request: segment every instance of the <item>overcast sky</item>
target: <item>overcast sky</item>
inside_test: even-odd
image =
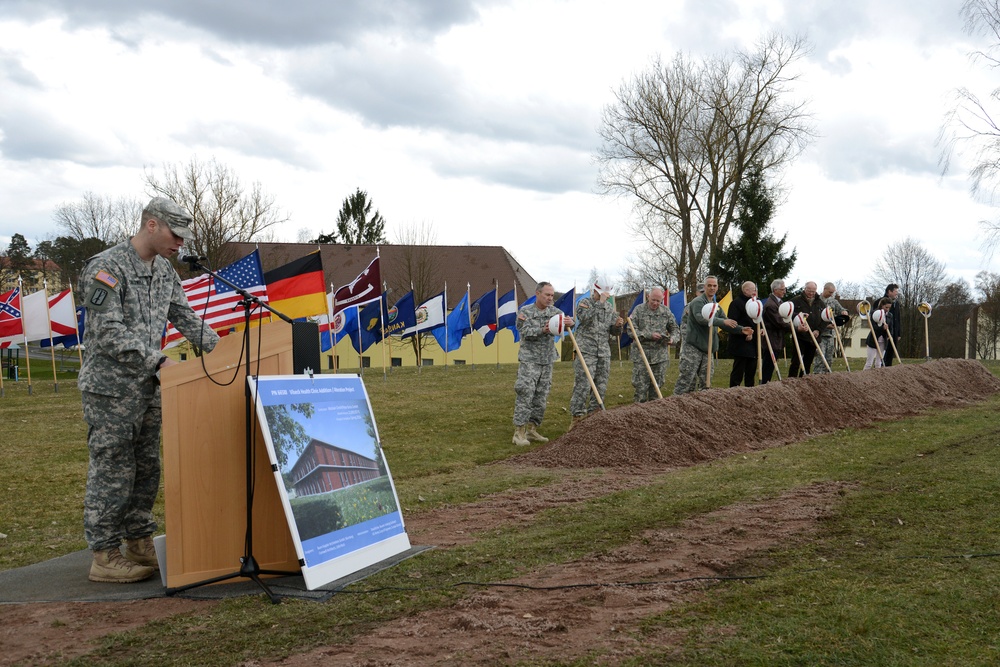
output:
[[[144,198],[143,170],[213,158],[233,168],[245,183],[259,181],[291,218],[277,233],[279,240],[303,240],[331,230],[342,200],[360,186],[386,219],[389,238],[400,228],[431,224],[440,244],[504,245],[535,279],[551,280],[559,291],[585,283],[593,267],[615,279],[637,246],[628,233],[632,202],[597,195],[595,155],[602,112],[623,80],[680,51],[698,57],[749,46],[768,30],[806,36],[813,49],[801,65],[799,94],[814,115],[818,138],[783,174],[784,198],[773,224],[799,252],[792,280],[865,280],[886,245],[911,235],[946,264],[949,276],[971,280],[980,269],[1000,270],[981,250],[978,220],[994,217],[993,210],[970,197],[966,166],[960,162],[942,177],[936,140],[955,88],[966,85],[986,96],[995,84],[967,56],[978,44],[961,30],[960,0],[688,0],[572,0],[367,0],[356,2],[321,0],[0,0],[0,249],[18,232],[33,244],[60,234],[52,215],[59,204],[79,200],[85,192]]]

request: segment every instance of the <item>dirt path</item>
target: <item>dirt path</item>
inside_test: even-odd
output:
[[[351,646],[316,649],[273,664],[283,667],[304,667],[317,664],[337,664],[373,667],[421,667],[435,665],[487,666],[557,658],[565,661],[597,651],[614,660],[655,648],[671,649],[678,639],[667,635],[644,637],[640,644],[634,632],[639,621],[696,598],[706,583],[749,555],[783,544],[812,532],[841,496],[842,485],[831,483],[801,488],[766,503],[733,505],[683,523],[677,529],[649,531],[636,541],[605,556],[552,566],[511,582],[550,590],[505,587],[481,589],[452,607],[393,621],[356,640]]]

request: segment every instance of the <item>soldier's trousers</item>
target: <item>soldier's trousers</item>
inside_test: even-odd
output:
[[[692,392],[698,389],[706,388],[704,382],[699,385],[699,379],[704,380],[708,367],[708,354],[701,351],[692,345],[685,344],[681,351],[678,368],[679,374],[674,390],[674,396]]]
[[[541,424],[546,408],[548,394],[551,388],[553,364],[541,364],[530,362],[520,362],[515,383],[515,402],[513,420],[514,426],[521,426],[528,423]]]
[[[117,398],[82,392],[83,413],[88,426],[89,463],[84,506],[84,521],[85,537],[90,550],[103,550],[119,546],[123,540],[151,535],[157,527],[152,510],[158,491],[160,476],[159,445],[160,441],[161,411],[158,399],[136,388],[136,396]]]
[[[598,402],[593,396],[593,392],[587,379],[585,371],[578,356],[574,361],[574,369],[575,375],[573,391],[570,404],[570,411],[573,416],[584,415],[591,411],[598,409]],[[583,358],[591,374],[602,401],[604,401],[610,372],[610,356],[602,357],[587,353]]]
[[[837,355],[837,345],[833,335],[829,336],[822,336],[818,339],[820,344],[820,349],[826,360],[831,366]],[[812,371],[813,374],[822,374],[828,372],[823,362],[818,353],[814,360]]]
[[[657,393],[643,360],[636,354],[634,359],[633,366],[632,382],[635,392],[634,402],[639,403],[657,399]],[[666,361],[649,364],[656,381],[656,387],[662,387],[668,362]]]

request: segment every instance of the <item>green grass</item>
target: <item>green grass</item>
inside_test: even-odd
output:
[[[470,545],[426,552],[353,587],[326,604],[292,601],[273,606],[262,596],[225,601],[208,612],[174,617],[110,637],[77,664],[184,664],[229,665],[275,659],[323,645],[347,642],[380,622],[451,603],[471,590],[455,582],[503,580],[545,565],[610,550],[634,540],[645,530],[665,527],[736,502],[759,501],[814,482],[834,481],[847,483],[834,512],[808,540],[787,544],[739,563],[731,574],[764,575],[759,579],[708,586],[702,598],[628,630],[637,634],[672,632],[682,643],[668,655],[651,651],[629,664],[746,665],[989,665],[1000,659],[995,600],[1000,589],[996,554],[1000,520],[993,510],[1000,495],[1000,428],[995,419],[1000,397],[981,405],[920,416],[703,464],[654,477],[647,486],[541,512],[532,523],[485,531]],[[364,376],[405,516],[444,504],[464,503],[498,491],[541,485],[568,477],[600,474],[595,471],[525,470],[487,464],[522,450],[510,444],[514,366],[394,369],[386,380],[378,368]],[[85,433],[75,392],[14,391],[9,383],[6,397],[0,401],[0,469],[5,470],[0,507],[0,568],[14,567],[83,548],[80,519],[86,462]],[[558,364],[544,431],[551,438],[567,428],[571,365]],[[613,364],[608,406],[631,402],[630,367]],[[603,664],[601,655],[581,660],[558,664]],[[714,384],[724,385],[725,362]]]

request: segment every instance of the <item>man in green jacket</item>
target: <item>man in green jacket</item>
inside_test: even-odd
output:
[[[706,377],[709,360],[708,355],[709,322],[702,314],[703,307],[714,300],[718,289],[717,277],[709,275],[704,280],[705,292],[687,304],[686,311],[688,316],[685,343],[680,354],[679,374],[674,391],[675,396],[696,390],[698,377]],[[712,326],[720,327],[732,334],[750,335],[754,330],[750,327],[740,327],[735,320],[727,318],[720,306],[713,316]],[[718,350],[718,336],[712,336],[712,354]]]

